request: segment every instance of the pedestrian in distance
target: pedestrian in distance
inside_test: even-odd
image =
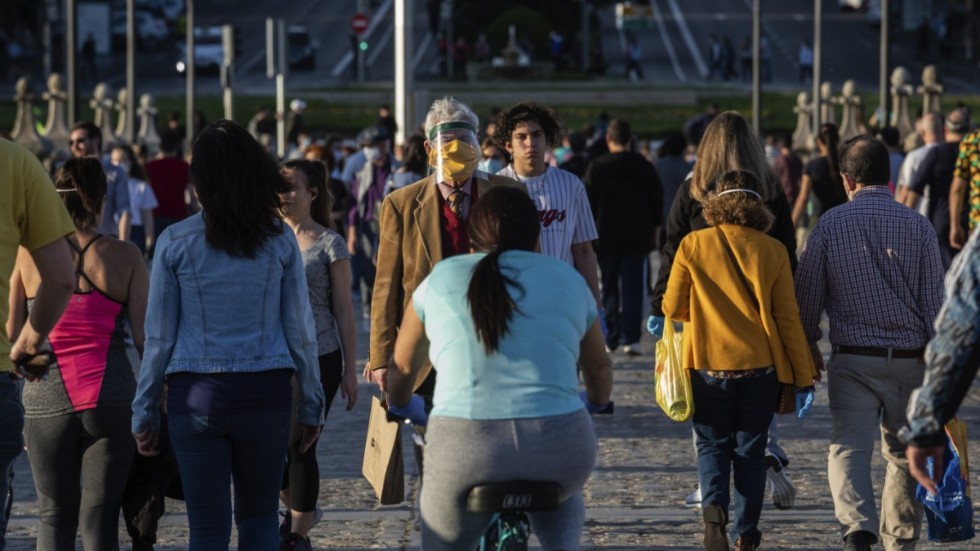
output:
[[[232,501],[230,486],[234,484],[234,513],[240,550],[267,551],[279,547],[277,511],[288,446],[295,445],[302,454],[314,444],[323,421],[325,398],[319,378],[315,329],[303,261],[296,238],[279,218],[280,194],[290,191],[276,163],[241,125],[221,119],[203,128],[194,145],[191,178],[204,211],[171,226],[159,236],[151,277],[146,346],[133,405],[132,429],[140,454],[151,456],[159,454],[160,409],[166,382],[169,435],[181,476],[190,532],[189,551],[228,551],[231,531]],[[289,442],[294,376],[300,395],[296,408],[299,444]]]
[[[813,70],[814,54],[813,47],[809,39],[802,39],[798,53],[799,76],[798,81],[801,85],[812,81],[813,75]]]
[[[589,413],[608,409],[612,378],[596,308],[581,277],[568,264],[536,252],[540,229],[536,207],[523,190],[500,186],[487,191],[471,212],[469,232],[472,253],[442,260],[414,291],[405,311],[389,368],[389,411],[418,423],[427,421],[422,398],[411,394],[421,363],[415,360],[425,339],[429,340],[428,355],[438,375],[426,435],[425,459],[426,473],[421,495],[422,547],[428,551],[473,549],[492,521],[492,514],[466,511],[468,490],[476,484],[508,480],[555,481],[562,487],[558,510],[529,513],[531,524],[544,550],[578,550],[585,512],[581,491],[596,459],[596,441]],[[580,395],[575,365],[580,366],[586,390]],[[542,342],[561,343],[557,346],[539,347]]]
[[[753,551],[759,547],[762,535],[758,528],[766,489],[767,467],[766,459],[767,433],[774,416],[782,382],[812,395],[814,380],[819,378],[809,353],[794,295],[792,270],[783,244],[765,234],[775,219],[763,202],[764,185],[752,172],[741,170],[725,173],[715,181],[701,203],[704,220],[711,227],[689,233],[682,239],[673,262],[662,308],[667,319],[685,322],[683,366],[689,370],[694,398],[694,427],[704,523],[704,546],[707,551],[728,551],[729,474],[734,466],[735,508],[733,528],[737,551]]]
[[[26,378],[29,385],[42,380],[49,370],[52,358],[48,336],[71,299],[75,285],[71,252],[65,238],[75,232],[72,219],[41,164],[31,152],[14,142],[0,139],[0,179],[5,183],[0,198],[0,233],[4,238],[0,243],[0,274],[0,295],[9,300],[0,300],[0,318],[5,321],[5,331],[0,332],[0,386],[0,496],[10,496],[11,471],[14,461],[23,450],[24,409],[21,402],[18,379]],[[13,273],[18,247],[22,247],[33,262],[40,280],[30,311],[13,312],[9,311],[11,282],[7,275]],[[5,536],[9,514],[7,507],[0,507],[0,550],[6,546]]]
[[[351,264],[344,238],[333,229],[331,215],[333,198],[327,189],[327,173],[325,164],[318,161],[295,160],[284,163],[282,173],[292,190],[281,194],[282,206],[280,212],[284,220],[293,231],[301,251],[316,332],[319,378],[325,398],[325,414],[329,409],[339,388],[347,412],[356,405],[358,394],[356,367],[356,331],[351,294]],[[304,451],[300,449],[302,425],[295,413],[291,423],[287,466],[281,498],[289,510],[280,529],[281,549],[287,551],[310,551],[309,532],[316,520],[317,500],[319,492],[319,471],[315,442]],[[293,403],[299,405],[301,396],[298,380],[293,381]]]
[[[143,254],[152,249],[155,239],[155,231],[153,213],[158,204],[152,188],[147,182],[147,178],[142,165],[131,147],[127,145],[117,145],[111,150],[110,161],[114,166],[122,167],[128,175],[127,181],[131,203],[130,210],[131,214],[130,241],[137,245]]]
[[[128,474],[135,455],[135,445],[129,433],[130,407],[137,386],[126,350],[126,323],[138,356],[143,354],[148,275],[142,254],[135,245],[98,232],[106,196],[106,177],[99,159],[84,157],[68,160],[59,171],[54,183],[75,225],[75,235],[65,238],[71,250],[75,266],[74,292],[68,306],[48,337],[56,359],[46,379],[24,387],[23,401],[26,418],[25,439],[38,496],[40,521],[36,548],[57,551],[72,551],[79,531],[85,551],[118,549],[118,520]],[[27,251],[21,250],[12,280],[12,335],[16,336],[43,279]]]
[[[904,424],[911,391],[923,383],[923,348],[934,334],[932,325],[943,297],[943,273],[936,233],[926,218],[896,202],[887,186],[890,178],[888,151],[881,142],[865,134],[847,140],[840,149],[840,172],[849,202],[825,213],[817,222],[803,250],[794,281],[803,324],[818,371],[824,371],[823,358],[816,344],[822,336],[821,319],[824,312],[828,314],[832,352],[828,366],[828,394],[832,423],[828,461],[828,478],[845,551],[868,551],[880,538],[886,549],[914,549],[922,524],[922,506],[915,498],[915,481],[909,472],[905,444],[897,435]],[[882,486],[881,515],[877,512],[871,466],[874,447],[877,440],[888,466]]]

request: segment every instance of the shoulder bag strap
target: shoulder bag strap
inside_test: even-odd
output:
[[[761,314],[761,310],[760,305],[751,285],[741,268],[731,248],[726,235],[718,226],[716,228],[726,252],[730,259],[748,295],[756,310]]]

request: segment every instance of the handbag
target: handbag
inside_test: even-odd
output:
[[[381,505],[398,504],[405,500],[404,471],[404,460],[400,436],[400,423],[388,421],[386,407],[379,397],[373,396],[363,456],[362,473],[371,485]]]
[[[656,345],[655,388],[656,402],[671,420],[682,422],[688,420],[693,413],[694,407],[693,394],[689,372],[682,367],[682,334],[675,332],[672,320],[665,320],[663,335]]]
[[[734,267],[751,301],[761,318],[761,307],[757,299],[747,278],[741,268],[732,250],[724,233],[720,228],[716,228],[721,239],[722,244]],[[781,387],[777,400],[775,411],[776,414],[788,414],[796,412],[796,389],[795,385],[791,384],[780,383]]]
[[[937,494],[929,494],[920,484],[916,490],[916,497],[923,505],[927,522],[927,537],[929,541],[946,543],[964,541],[974,538],[973,513],[969,480],[966,428],[965,423],[954,418],[945,427],[947,437],[945,459],[945,465],[929,465],[930,470],[943,468],[943,476],[938,486]]]

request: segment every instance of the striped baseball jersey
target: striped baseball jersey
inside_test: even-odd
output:
[[[571,250],[573,244],[595,240],[598,235],[584,185],[578,177],[571,173],[551,166],[540,176],[524,178],[518,175],[511,164],[500,171],[498,175],[511,178],[524,184],[539,213],[541,227],[540,242],[543,253],[562,260],[574,266]]]

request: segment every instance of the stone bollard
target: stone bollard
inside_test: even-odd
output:
[[[161,139],[157,131],[157,118],[158,112],[153,103],[155,98],[150,94],[143,94],[140,98],[140,105],[138,112],[141,121],[137,141],[143,149],[144,158],[151,159],[159,152],[160,148]]]
[[[21,77],[16,83],[15,88],[16,94],[14,98],[17,105],[16,117],[11,134],[11,140],[23,146],[40,158],[48,157],[52,149],[50,141],[38,134],[36,126],[37,122],[32,111],[34,96],[28,77]]]
[[[862,119],[863,113],[861,96],[856,92],[856,85],[854,81],[849,79],[845,81],[842,87],[841,95],[836,98],[837,103],[842,105],[841,125],[839,132],[840,140],[843,141],[860,134],[864,132]]]
[[[101,129],[102,137],[102,153],[109,152],[119,142],[112,129],[111,113],[114,103],[110,96],[112,91],[106,83],[100,83],[95,86],[92,98],[89,103],[90,107],[94,110],[94,124]]]
[[[47,80],[48,89],[41,97],[48,102],[47,122],[43,130],[44,137],[48,139],[56,152],[69,152],[69,133],[66,122],[66,110],[67,94],[63,87],[63,79],[59,73],[52,73]]]
[[[922,76],[922,85],[915,90],[922,95],[922,113],[936,112],[937,113],[942,111],[942,96],[944,92],[944,87],[939,81],[938,70],[935,65],[928,65],[923,69]]]
[[[127,141],[127,136],[129,136],[129,131],[133,122],[128,119],[127,112],[128,91],[125,87],[121,87],[117,95],[115,104],[113,107],[118,113],[117,123],[115,130],[115,134],[119,141],[123,142]]]
[[[809,95],[805,91],[799,93],[793,110],[797,115],[797,125],[792,135],[792,150],[799,152],[804,152],[808,154],[814,151],[815,147],[814,135],[812,127],[813,105],[809,100]]]
[[[820,85],[820,108],[821,110],[820,119],[822,123],[830,123],[836,125],[836,121],[832,86],[830,82],[826,81]],[[819,132],[819,128],[814,130]]]
[[[889,124],[897,129],[900,137],[900,141],[904,141],[908,135],[914,132],[914,127],[910,120],[908,108],[908,100],[913,90],[910,84],[910,76],[908,70],[900,66],[894,69],[890,77],[892,97],[892,112]]]

